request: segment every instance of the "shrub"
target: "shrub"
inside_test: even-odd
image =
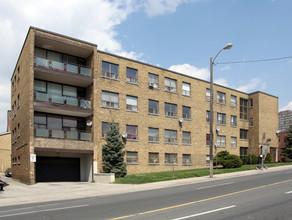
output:
[[[223,166],[223,168],[236,168],[241,167],[243,163],[239,156],[231,154],[229,155],[227,155],[224,160],[222,164]]]
[[[257,164],[258,162],[258,157],[257,156],[253,154],[248,154],[250,155],[245,156],[243,160],[243,164]]]
[[[217,154],[213,159],[213,165],[216,165],[216,157],[217,159],[217,165],[223,165],[223,162],[225,159],[229,154],[229,152],[227,151],[221,151],[217,153]]]
[[[270,153],[268,153],[265,158],[264,162],[267,163],[272,163],[272,157]]]

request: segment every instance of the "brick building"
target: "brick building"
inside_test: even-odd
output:
[[[278,133],[278,138],[279,144],[278,148],[279,150],[278,157],[278,161],[284,161],[282,154],[281,156],[282,148],[286,147],[285,146],[285,141],[284,143],[285,136],[289,134],[289,130],[291,125],[292,125],[292,111],[290,110],[285,110],[287,111],[283,111],[279,112],[279,129],[277,133]]]
[[[12,167],[15,178],[32,184],[41,181],[90,181],[93,173],[102,172],[102,145],[107,132],[108,123],[112,121],[119,124],[120,131],[125,133],[126,153],[125,159],[128,173],[153,172],[171,170],[174,164],[176,170],[199,168],[208,166],[209,154],[209,119],[210,97],[209,82],[137,61],[104,52],[97,49],[97,45],[36,28],[30,27],[11,80],[12,98],[12,158],[17,164]],[[214,84],[214,109],[215,127],[221,127],[216,136],[216,150],[227,150],[242,157],[250,153],[258,154],[263,131],[270,140],[268,150],[277,149],[278,109],[278,98],[262,92],[246,93]],[[37,162],[32,162],[35,156]]]

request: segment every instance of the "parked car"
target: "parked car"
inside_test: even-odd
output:
[[[7,177],[11,177],[12,176],[12,172],[11,168],[8,168],[5,172],[5,176]]]

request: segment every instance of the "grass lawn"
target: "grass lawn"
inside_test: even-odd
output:
[[[163,181],[179,179],[198,177],[204,176],[208,176],[209,174],[209,168],[203,168],[199,169],[187,170],[174,171],[174,174],[172,171],[158,172],[154,173],[150,173],[132,174],[122,178],[116,178],[114,183],[121,184],[141,184],[146,183]],[[218,169],[214,168],[214,172],[213,170],[214,175],[219,174],[235,172],[249,170],[255,170],[257,165],[243,165],[242,167],[238,168],[225,169],[219,168]],[[272,163],[268,164],[267,163],[268,167],[273,167],[287,165],[292,165],[292,162],[288,163]],[[171,166],[170,169],[172,169]]]

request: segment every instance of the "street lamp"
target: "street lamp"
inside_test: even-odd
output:
[[[232,47],[232,43],[228,43],[227,45],[220,50],[217,54],[214,59],[211,56],[210,61],[210,166],[210,178],[213,178],[213,147],[214,143],[213,134],[213,68],[214,62],[215,60],[222,50],[230,49]]]

